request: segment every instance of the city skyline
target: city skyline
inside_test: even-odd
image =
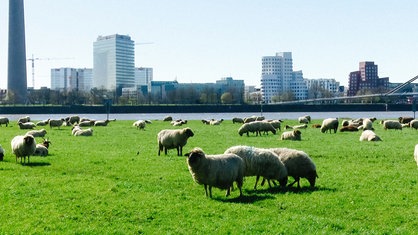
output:
[[[417,75],[416,64],[418,46],[415,39],[418,33],[414,29],[418,19],[414,14],[418,8],[418,1],[351,1],[347,2],[321,1],[264,1],[260,3],[248,1],[213,1],[209,2],[169,1],[160,1],[154,2],[126,0],[105,2],[96,0],[84,1],[25,0],[26,55],[42,59],[35,61],[35,88],[42,86],[50,87],[50,69],[63,67],[84,68],[93,68],[93,43],[99,35],[123,34],[130,35],[137,45],[135,47],[135,67],[153,67],[154,81],[177,79],[180,83],[214,81],[222,77],[231,77],[242,80],[248,85],[260,86],[261,74],[261,60],[263,56],[271,56],[278,52],[285,51],[293,52],[293,70],[302,70],[305,78],[334,78],[343,85],[347,85],[350,72],[357,70],[359,61],[374,61],[379,67],[379,74],[389,77],[391,82],[404,82]],[[8,0],[0,0],[0,54],[0,88],[5,89],[7,85],[7,50]],[[28,86],[32,86],[30,61],[27,63]]]

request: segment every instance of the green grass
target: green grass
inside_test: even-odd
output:
[[[0,128],[0,143],[6,151],[5,161],[0,162],[0,234],[7,234],[224,234],[410,234],[415,233],[418,226],[418,169],[413,157],[413,150],[418,141],[418,131],[407,129],[400,131],[384,131],[380,124],[375,123],[376,133],[382,138],[383,142],[359,142],[360,133],[323,134],[317,129],[302,130],[302,142],[280,141],[279,135],[251,136],[240,136],[236,133],[240,125],[227,120],[219,126],[207,126],[198,121],[191,121],[186,125],[196,132],[186,145],[184,153],[194,147],[200,147],[208,154],[222,153],[227,148],[234,145],[250,145],[260,147],[288,147],[306,151],[316,163],[319,176],[316,189],[310,191],[308,180],[302,179],[302,190],[294,188],[285,191],[270,188],[266,185],[253,191],[254,177],[245,178],[243,190],[244,196],[239,198],[237,189],[226,199],[224,190],[214,189],[212,199],[205,197],[203,186],[194,183],[188,170],[185,157],[178,157],[175,150],[170,150],[168,155],[157,156],[158,150],[156,136],[160,130],[173,128],[167,122],[155,121],[147,126],[145,131],[136,130],[132,125],[133,121],[113,121],[106,127],[95,127],[93,137],[72,137],[70,127],[64,127],[59,130],[46,128],[52,144],[47,157],[31,157],[31,163],[25,166],[15,163],[15,157],[11,154],[10,141],[15,135],[26,133],[16,125]],[[295,125],[295,121],[286,119],[284,124]]]

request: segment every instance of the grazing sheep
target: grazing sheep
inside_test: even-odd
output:
[[[415,119],[412,117],[399,117],[398,119],[401,124],[406,124]]]
[[[244,123],[244,120],[242,118],[234,117],[232,120],[233,124],[238,123]]]
[[[415,144],[414,154],[414,158],[417,164],[418,167],[418,143],[416,146]]]
[[[5,150],[3,149],[1,145],[0,146],[0,161],[4,161],[3,160],[5,154]]]
[[[6,117],[0,117],[0,126],[3,124],[7,125],[5,126],[7,127],[9,123],[9,119]]]
[[[38,121],[36,124],[36,126],[45,126],[49,124],[50,119],[45,119],[47,120]]]
[[[268,121],[277,131],[277,129],[281,131],[281,120],[270,120]]]
[[[415,119],[409,122],[409,124],[410,128],[414,128],[416,131],[418,128],[418,120]]]
[[[19,122],[18,124],[20,129],[32,129],[36,127],[36,126],[35,124],[31,122],[27,122],[25,123]]]
[[[65,121],[62,117],[61,119],[51,119],[49,120],[49,124],[50,128],[57,127],[59,129],[60,129],[61,125],[62,127]]]
[[[178,156],[182,156],[182,150],[183,148],[187,143],[188,138],[194,136],[193,132],[190,128],[186,128],[173,130],[162,130],[158,133],[157,137],[158,145],[159,145],[158,156],[160,156],[160,152],[164,150],[165,155],[167,155],[167,150],[176,148],[177,150],[177,154]]]
[[[234,146],[229,148],[224,152],[225,154],[230,153],[236,154],[244,160],[244,166],[245,164],[244,176],[256,176],[256,181],[254,187],[255,190],[260,176],[261,176],[268,180],[277,180],[283,188],[286,186],[288,173],[285,167],[276,154],[269,150],[265,149],[248,146]]]
[[[34,153],[36,149],[36,142],[34,137],[30,135],[26,135],[22,136],[20,135],[14,137],[11,142],[11,146],[13,154],[15,154],[17,163],[19,157],[21,161],[22,164],[22,157],[23,159],[23,165],[26,161],[26,157],[28,157],[28,164],[29,162],[29,157],[34,154]]]
[[[65,118],[66,123],[70,125],[78,124],[80,121],[80,117],[77,115],[73,115],[75,116],[70,116]]]
[[[316,166],[311,158],[305,152],[293,149],[285,148],[272,148],[268,150],[272,150],[279,158],[286,168],[289,176],[291,176],[296,180],[287,186],[291,187],[293,184],[297,182],[297,187],[300,188],[300,178],[305,178],[309,181],[311,188],[315,187],[316,178],[318,178],[317,172],[316,170]]]
[[[247,134],[247,136],[249,136],[249,132],[253,133],[255,132],[257,137],[260,134],[258,129],[258,124],[254,122],[246,123],[242,124],[240,128],[238,129],[238,133],[241,137],[243,134]]]
[[[328,129],[331,134],[331,130],[334,130],[334,133],[336,133],[338,128],[339,123],[338,122],[338,118],[328,118],[324,120],[323,121],[321,127],[321,132],[324,133],[328,131]]]
[[[387,121],[383,121],[383,125],[384,129],[385,130],[389,129],[402,130],[402,126],[400,122],[395,120],[385,120]]]
[[[304,117],[299,117],[298,120],[299,123],[308,124],[309,124],[310,120],[306,117],[308,116],[302,116]]]
[[[134,126],[138,129],[141,130],[145,130],[146,122],[143,120],[139,120],[135,122],[134,121],[133,126]]]
[[[193,179],[196,183],[204,185],[206,197],[208,197],[208,193],[207,186],[209,186],[209,197],[212,198],[212,187],[216,187],[222,189],[226,189],[226,196],[230,196],[230,191],[233,186],[233,182],[235,181],[240,192],[240,196],[242,196],[242,189],[244,173],[244,160],[235,154],[206,155],[201,148],[194,148],[191,152],[186,154],[187,158],[188,167]]]
[[[89,128],[87,129],[81,129],[75,132],[74,135],[75,136],[92,136],[93,134],[93,129]]]
[[[364,130],[361,135],[359,140],[362,141],[382,141],[382,139],[378,136],[371,130]]]
[[[26,134],[28,135],[32,135],[34,137],[45,137],[45,136],[47,133],[48,132],[44,129],[40,129],[42,130],[32,130],[27,132]]]
[[[173,121],[173,118],[171,116],[168,116],[164,117],[163,121]]]
[[[248,117],[244,118],[243,122],[244,120],[244,124],[247,123],[253,122],[257,120],[256,119],[255,117]]]
[[[283,132],[281,136],[281,140],[286,140],[301,141],[301,131],[299,130],[295,130],[291,131]]]
[[[347,125],[349,126],[342,126],[344,127],[340,128],[340,132],[348,132],[346,131],[351,132],[355,132],[359,131],[359,128],[355,126],[351,125]]]
[[[26,117],[22,117],[17,120],[17,123],[21,122],[22,123],[30,122],[30,120],[31,120],[29,116],[24,116]]]

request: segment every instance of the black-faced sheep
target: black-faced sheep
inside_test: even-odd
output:
[[[48,150],[49,146],[51,143],[48,139],[44,139],[44,141],[42,143],[38,144],[36,144],[36,149],[34,155],[35,156],[47,156],[49,152]]]
[[[189,128],[188,127],[186,128],[174,130],[162,130],[158,133],[157,138],[159,148],[158,152],[158,156],[160,156],[160,152],[164,150],[165,155],[167,155],[167,150],[170,149],[177,149],[177,154],[178,156],[182,156],[182,151],[183,147],[187,144],[187,141],[189,137],[193,137],[194,135],[193,131]]]
[[[338,128],[339,123],[338,122],[338,118],[328,118],[324,120],[323,121],[320,129],[322,133],[324,133],[328,131],[328,129],[331,134],[331,130],[334,130],[334,133],[336,133]]]
[[[277,180],[283,188],[287,183],[287,171],[285,167],[276,154],[269,150],[265,149],[257,148],[249,146],[234,146],[227,149],[224,153],[231,153],[235,154],[239,156],[244,160],[245,167],[244,176],[256,176],[256,181],[254,187],[255,190],[260,176],[261,176],[268,180]]]
[[[402,130],[402,126],[400,122],[399,121],[391,120],[385,120],[387,121],[383,121],[383,127],[385,130],[389,129]]]
[[[188,167],[193,179],[196,183],[204,185],[206,197],[208,194],[208,185],[209,187],[209,197],[212,197],[212,187],[216,187],[222,189],[226,189],[226,196],[230,196],[230,191],[235,181],[240,192],[240,196],[242,196],[242,189],[244,173],[244,162],[242,158],[234,154],[206,155],[201,148],[194,148],[191,152],[186,154],[187,158]]]
[[[378,136],[371,130],[367,130],[363,131],[359,139],[361,141],[382,141],[382,139]]]
[[[27,132],[26,134],[28,135],[32,135],[34,137],[45,137],[45,136],[47,133],[48,132],[44,129],[40,129],[42,130],[32,130]]]
[[[5,127],[7,127],[9,123],[9,119],[6,117],[0,117],[0,126],[4,124],[7,126]]]
[[[360,129],[365,130],[374,130],[374,128],[372,126],[373,122],[372,120],[368,118],[364,118],[363,121],[363,123]]]
[[[145,130],[146,122],[143,120],[137,120],[139,121],[135,121],[133,124],[133,126],[140,130]]]
[[[309,124],[311,118],[309,117],[311,116],[306,116],[308,115],[304,116],[298,118],[298,122],[304,124]]]
[[[398,119],[401,124],[406,124],[415,119],[412,117],[399,117]]]
[[[77,115],[73,115],[75,116],[70,116],[65,118],[65,120],[67,124],[67,125],[71,125],[78,124],[80,121],[80,117]]]
[[[292,130],[294,131],[289,131],[283,132],[281,136],[281,140],[287,140],[300,141],[301,139],[301,131],[299,130]]]
[[[300,188],[300,178],[306,178],[309,182],[312,189],[315,185],[316,179],[318,177],[316,169],[316,166],[313,161],[309,156],[309,155],[302,151],[294,149],[284,148],[272,148],[268,149],[274,152],[285,166],[287,170],[289,176],[292,176],[295,180],[294,182],[289,184],[289,188],[292,185],[297,182],[297,187]]]
[[[29,157],[34,154],[34,153],[36,149],[36,142],[34,137],[30,135],[26,135],[22,136],[16,136],[12,139],[11,144],[11,146],[13,154],[15,154],[17,163],[19,157],[21,161],[22,164],[22,157],[23,159],[23,163],[27,162],[26,161],[26,157],[28,157],[28,164],[29,162]]]
[[[26,123],[19,122],[18,124],[20,129],[32,129],[36,127],[36,125],[34,123],[30,122],[24,122]]]

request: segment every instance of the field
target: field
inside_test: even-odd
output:
[[[302,189],[290,188],[284,191],[277,188],[269,189],[266,184],[253,191],[255,177],[245,178],[243,189],[244,196],[240,199],[238,190],[233,191],[229,197],[225,197],[225,191],[214,188],[212,199],[205,197],[204,187],[193,182],[187,167],[186,158],[176,156],[176,150],[170,150],[167,156],[158,154],[156,135],[161,129],[174,129],[168,122],[153,120],[143,132],[132,127],[133,121],[113,121],[106,127],[94,127],[94,135],[90,137],[72,137],[70,127],[55,129],[46,128],[48,132],[47,136],[52,142],[48,157],[31,157],[28,166],[15,162],[15,157],[11,152],[10,141],[16,135],[26,133],[13,122],[10,127],[0,126],[0,143],[6,151],[5,159],[0,164],[0,234],[349,234],[414,234],[418,226],[418,169],[413,157],[414,146],[418,143],[418,131],[407,129],[400,131],[384,130],[378,121],[374,123],[375,131],[383,140],[382,142],[359,142],[360,132],[348,133],[324,134],[312,127],[302,131],[302,141],[279,141],[280,135],[239,136],[237,132],[240,125],[227,120],[219,126],[204,125],[198,120],[189,121],[187,126],[193,129],[195,136],[190,138],[184,152],[198,146],[209,154],[223,153],[226,148],[235,145],[249,145],[259,147],[287,147],[302,150],[309,154],[316,164],[319,177],[315,189],[311,190],[306,179],[301,179]],[[296,120],[284,120],[283,124],[294,125]],[[314,124],[323,120],[313,120]]]

